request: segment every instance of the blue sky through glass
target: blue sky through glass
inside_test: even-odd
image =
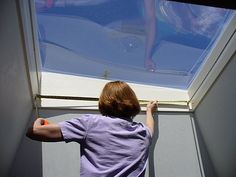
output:
[[[232,10],[167,1],[162,0],[60,0],[35,0],[37,15],[40,49],[43,70],[48,71],[99,78],[125,81],[176,88],[186,89],[203,63],[217,38],[225,27],[232,14]]]

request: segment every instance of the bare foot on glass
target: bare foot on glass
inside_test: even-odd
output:
[[[148,58],[149,59],[145,59],[145,67],[147,71],[155,72],[156,68],[156,64],[155,63],[152,59]]]

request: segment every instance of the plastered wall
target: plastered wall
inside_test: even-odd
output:
[[[236,82],[235,78],[236,74],[236,55],[234,54],[224,70],[213,85],[197,108],[195,112],[196,123],[201,144],[201,149],[203,156],[203,160],[205,171],[207,177],[236,177],[236,170],[235,166],[236,162],[236,120],[236,104],[235,100],[236,96]]]
[[[18,148],[22,141],[22,137],[23,137],[26,126],[31,116],[32,108],[32,101],[31,86],[29,83],[26,58],[25,53],[23,42],[23,38],[21,28],[21,23],[19,19],[19,15],[16,1],[12,0],[2,0],[0,7],[0,111],[1,115],[0,122],[1,123],[0,134],[1,143],[0,148],[0,177],[6,177],[10,169],[12,164],[15,160],[15,156]]]

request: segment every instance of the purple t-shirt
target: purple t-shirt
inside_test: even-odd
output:
[[[83,177],[139,177],[144,171],[146,166],[148,155],[148,150],[151,143],[151,135],[147,127],[143,124],[125,120],[120,118],[109,117],[98,115],[87,114],[80,117],[59,123],[64,140],[67,142],[75,141],[81,144],[81,165],[80,176]]]

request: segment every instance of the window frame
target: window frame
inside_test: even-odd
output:
[[[221,34],[222,35],[218,39],[207,58],[205,64],[200,69],[194,78],[188,89],[186,90],[170,88],[154,86],[140,84],[128,83],[136,93],[138,98],[144,100],[150,100],[169,101],[174,103],[168,105],[160,104],[160,111],[178,111],[191,112],[195,110],[195,109],[206,93],[210,88],[229,60],[235,51],[235,40],[236,18],[236,11],[234,14],[229,24]],[[30,44],[34,46],[34,56],[28,59],[38,64],[36,71],[37,76],[39,93],[43,95],[68,96],[78,96],[99,97],[100,91],[108,80],[91,78],[79,76],[65,75],[56,73],[42,72],[39,66],[41,66],[38,38],[37,34],[36,11],[34,3],[34,0],[27,1],[19,1],[20,7],[20,15],[23,22],[28,24],[22,26],[26,29],[24,31],[24,36],[32,35],[30,41],[25,39],[26,46]],[[97,109],[97,106],[91,107],[86,107],[87,102],[78,103],[78,101],[41,99],[41,104],[38,106],[45,107],[54,107],[66,109]],[[174,104],[175,101],[185,101],[188,103],[184,106]],[[29,12],[25,11],[24,7],[29,6]],[[60,80],[64,80],[65,83],[62,84]],[[27,19],[30,14],[30,20]],[[29,54],[29,50],[25,51]],[[52,85],[52,81],[54,81],[54,85]],[[31,33],[27,32],[31,30]],[[85,83],[87,87],[84,87]]]
[[[188,93],[192,107],[194,111],[200,102],[217,79],[217,78],[223,70],[228,62],[229,62],[235,52],[236,40],[236,11],[234,11],[231,19],[230,19],[228,24],[224,31],[221,34],[221,35],[215,43],[215,47],[213,48],[208,56],[205,60],[205,64],[202,65],[197,73],[193,79],[192,82],[188,88]]]

